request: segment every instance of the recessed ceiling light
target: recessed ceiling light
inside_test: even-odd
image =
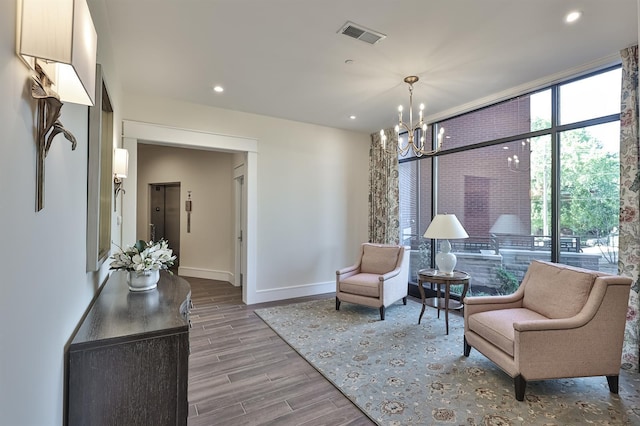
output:
[[[575,22],[581,17],[582,13],[579,11],[572,11],[566,15],[565,20],[566,23],[571,23]]]
[[[356,118],[356,116],[355,115],[351,115],[349,118],[352,120],[355,120]]]
[[[217,93],[222,93],[224,90],[225,89],[221,86],[217,85],[213,87],[213,90]]]

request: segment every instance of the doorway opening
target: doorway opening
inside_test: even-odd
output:
[[[186,130],[157,124],[126,120],[122,121],[123,146],[133,153],[137,152],[138,143],[171,146],[204,150],[217,150],[234,153],[243,156],[244,195],[246,202],[243,210],[246,212],[243,240],[244,254],[242,296],[244,303],[248,305],[269,301],[268,295],[257,292],[257,232],[258,228],[257,213],[258,186],[257,181],[258,153],[258,140],[249,138],[223,135],[202,131]],[[144,229],[137,230],[137,194],[135,190],[128,191],[124,194],[123,211],[123,240],[134,240],[139,233],[147,234]],[[136,165],[137,160],[133,159],[129,169],[128,181],[137,182],[138,172]],[[148,226],[148,222],[139,224],[143,228]]]
[[[154,183],[149,185],[149,240],[156,241],[163,239],[167,240],[172,251],[177,257],[174,268],[179,267],[180,254],[180,183]]]

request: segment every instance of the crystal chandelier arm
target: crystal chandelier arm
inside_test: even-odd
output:
[[[412,130],[406,123],[399,123],[396,127],[396,133],[400,134],[401,133],[400,130],[401,128],[405,131],[410,134]]]
[[[399,119],[398,123],[395,128],[397,136],[398,144],[398,151],[403,157],[407,153],[412,141],[410,137],[408,138],[407,145],[403,147],[401,143],[400,132],[401,128],[405,130],[406,132],[410,133],[410,129],[402,120],[402,114],[403,108],[401,104],[398,108],[399,114]],[[410,103],[410,120],[412,115],[411,112],[411,100]]]
[[[401,131],[400,130],[400,125],[396,125],[395,129],[397,138],[397,152],[402,156],[406,155],[411,147],[413,143],[411,139],[412,138],[408,138],[407,142],[403,147],[402,140],[400,136]],[[400,123],[405,131],[410,135],[409,129],[405,123]]]

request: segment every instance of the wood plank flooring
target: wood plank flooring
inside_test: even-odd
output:
[[[241,289],[225,282],[185,277],[191,285],[194,308],[191,312],[192,327],[190,331],[191,353],[189,363],[189,426],[234,425],[343,425],[362,426],[375,424],[279,337],[254,313],[254,309],[328,297],[329,295],[247,306],[242,303]]]

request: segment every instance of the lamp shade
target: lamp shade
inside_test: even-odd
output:
[[[526,232],[524,226],[522,222],[518,216],[513,214],[504,214],[500,215],[490,230],[490,233],[495,234],[501,234],[524,235],[529,234],[529,232]]]
[[[69,102],[86,105],[94,105],[96,66],[97,36],[86,0],[19,0],[18,5],[17,36],[17,53],[35,71],[37,63],[52,83],[52,89],[57,92],[63,102]]]
[[[128,161],[129,157],[128,150],[120,148],[116,148],[114,154],[114,158],[113,171],[115,178],[126,178],[128,173]]]
[[[468,238],[469,236],[455,215],[456,214],[437,214],[434,218],[424,234],[424,238],[441,239],[453,239]]]

